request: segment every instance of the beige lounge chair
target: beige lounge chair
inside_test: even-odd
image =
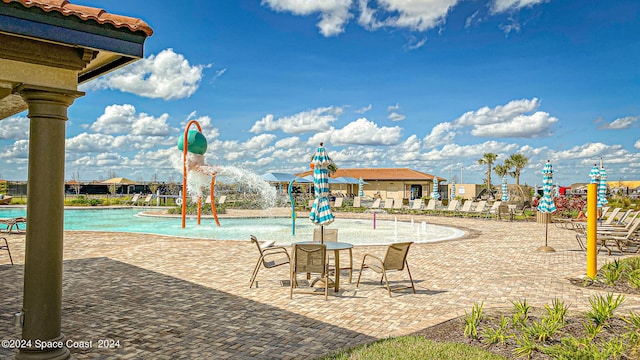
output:
[[[617,214],[623,209],[619,208],[614,208],[611,212],[602,223],[604,225],[609,225],[613,223],[616,218]]]
[[[9,245],[6,238],[2,237],[0,239],[4,240],[4,245],[0,245],[0,251],[2,250],[6,250],[8,253],[11,265],[13,266],[14,265],[11,254],[10,250]]]
[[[487,218],[495,216],[497,220],[499,213],[499,209],[502,203],[501,201],[494,201],[494,202],[490,208],[485,208],[484,212],[485,218]]]
[[[393,207],[394,199],[392,198],[387,198],[384,203],[383,208],[384,209],[392,209]]]
[[[436,199],[429,199],[426,206],[424,210],[428,212],[435,212],[436,210],[437,203]]]
[[[393,205],[393,209],[396,210],[400,210],[404,208],[403,199],[394,199]]]
[[[134,205],[139,201],[141,194],[134,194],[130,200],[129,200],[124,204]]]
[[[370,207],[370,209],[378,209],[380,208],[381,200],[382,199],[378,198],[374,200],[374,201]]]
[[[380,284],[384,280],[390,297],[392,296],[391,292],[403,289],[412,289],[414,294],[416,293],[415,287],[413,282],[408,264],[406,258],[412,242],[403,242],[389,245],[386,252],[384,259],[375,256],[370,254],[365,254],[363,260],[357,282],[356,287],[358,287],[364,269],[370,269],[381,275]],[[405,266],[409,277],[410,286],[404,286],[391,288],[387,277],[387,273],[393,271],[403,271]]]
[[[441,212],[441,214],[446,215],[448,214],[455,215],[458,209],[459,201],[458,199],[454,199],[449,201],[447,208],[443,209]]]
[[[361,207],[361,198],[359,197],[354,197],[353,203],[353,207]]]
[[[26,218],[24,217],[18,217],[14,218],[0,218],[0,224],[4,225],[5,227],[4,232],[8,234],[15,233],[23,233],[27,230],[25,229],[20,229],[20,224],[22,224],[26,225]]]
[[[464,202],[462,206],[456,213],[456,215],[466,216],[471,210],[471,209],[474,204],[474,202],[473,201],[469,199]]]
[[[324,285],[324,298],[327,300],[329,284],[329,276],[326,247],[326,244],[294,244],[290,269],[290,298],[292,298],[294,292],[298,293],[317,294],[323,294],[315,291],[313,287],[316,281],[311,282],[309,288],[305,289],[298,288],[297,274],[305,274],[308,276],[311,274],[318,274]]]
[[[478,217],[482,216],[486,208],[487,201],[486,200],[482,200],[477,202],[473,208],[467,213],[467,216],[474,217]]]
[[[333,208],[337,209],[341,207],[342,207],[343,203],[343,198],[341,197],[336,197]]]
[[[424,203],[422,198],[416,198],[418,199],[414,199],[411,209],[411,210],[418,211],[422,210]]]
[[[218,200],[217,203],[219,205],[221,205],[225,203],[226,201],[227,195],[221,195]],[[311,207],[313,204],[313,200],[311,200]]]
[[[256,245],[260,254],[260,255],[253,272],[250,281],[250,288],[251,288],[261,267],[272,268],[290,263],[290,258],[286,248],[273,246],[273,242],[266,242],[261,245],[255,236],[251,234],[250,238],[252,243]]]
[[[637,233],[640,228],[640,218],[636,218],[628,230],[623,232],[611,231],[601,231],[597,230],[596,235],[597,240],[596,241],[599,245],[598,252],[603,248],[607,248],[608,255],[611,255],[611,251],[610,244],[616,246],[621,253],[625,252],[625,248],[629,250],[630,246],[635,247],[635,251],[637,254],[640,250],[640,241]],[[585,232],[576,234],[576,239],[582,250],[586,249],[585,245],[587,236]]]

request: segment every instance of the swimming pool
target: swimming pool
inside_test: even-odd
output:
[[[285,245],[300,241],[312,239],[313,229],[317,227],[305,217],[297,219],[295,229],[296,235],[292,236],[291,218],[220,218],[221,227],[217,227],[212,219],[203,218],[199,227],[195,218],[187,218],[186,228],[182,230],[180,217],[142,216],[139,208],[125,208],[121,209],[65,209],[65,230],[103,231],[143,233],[215,240],[248,240],[250,235],[255,235],[260,240],[273,240],[278,244]],[[463,236],[464,232],[458,229],[424,223],[413,223],[377,220],[375,231],[372,220],[350,219],[337,219],[326,228],[339,228],[339,239],[359,245],[385,244],[404,241],[431,242],[455,239]],[[12,208],[10,209],[0,209],[0,218],[25,216],[26,208]]]

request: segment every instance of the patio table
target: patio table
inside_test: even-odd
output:
[[[340,267],[339,252],[342,250],[348,250],[353,248],[353,244],[345,242],[324,242],[327,251],[334,251],[335,263],[336,272],[335,276],[334,285],[334,292],[339,292],[340,276]],[[320,242],[308,241],[294,243],[300,245],[318,244]],[[349,268],[351,272],[353,268],[352,260],[351,260]]]

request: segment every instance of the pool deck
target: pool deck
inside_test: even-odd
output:
[[[370,342],[385,337],[409,334],[470,311],[475,302],[484,301],[485,309],[511,307],[510,301],[525,299],[533,306],[540,307],[557,297],[570,305],[570,311],[584,311],[589,305],[588,298],[600,292],[571,285],[567,279],[585,274],[586,254],[578,248],[573,232],[549,225],[549,243],[557,252],[547,253],[535,251],[544,244],[545,226],[534,222],[517,222],[432,216],[378,214],[377,218],[421,222],[458,227],[467,233],[463,239],[412,245],[408,258],[417,292],[404,291],[390,298],[373,272],[365,272],[359,289],[355,288],[356,270],[353,284],[341,277],[341,290],[324,301],[322,296],[298,294],[289,300],[288,267],[259,270],[257,288],[249,289],[248,282],[257,258],[257,251],[247,238],[240,241],[213,241],[149,235],[69,231],[65,233],[62,330],[67,339],[92,342],[92,348],[70,350],[77,359],[186,359],[197,358],[276,359],[314,358],[335,350]],[[5,251],[0,253],[0,339],[20,339],[20,330],[14,326],[13,316],[22,306],[24,235],[7,235],[16,266],[10,266]],[[384,256],[385,246],[357,246],[353,249],[354,267],[358,268],[365,252]],[[640,312],[640,295],[628,295],[617,313]],[[120,340],[117,348],[98,348],[98,340]],[[337,217],[371,218],[371,214],[336,213]],[[617,257],[598,253],[598,266]],[[16,351],[0,348],[0,358],[11,357]],[[265,212],[242,212],[257,217]]]

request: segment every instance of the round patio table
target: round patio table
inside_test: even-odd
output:
[[[326,245],[326,251],[334,251],[335,263],[336,271],[334,283],[334,292],[338,292],[339,290],[340,277],[339,252],[342,250],[347,250],[351,251],[353,244],[344,242],[325,242],[322,244]],[[292,245],[304,245],[317,244],[320,242],[312,241],[305,241],[303,242],[297,242]],[[350,263],[349,267],[350,273],[350,280],[353,266],[352,262],[352,258],[350,255]]]

